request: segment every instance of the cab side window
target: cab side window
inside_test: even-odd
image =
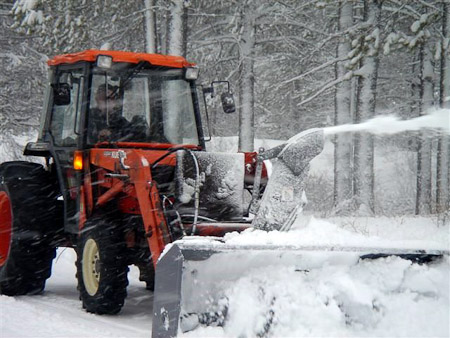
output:
[[[77,146],[79,122],[81,112],[83,75],[81,71],[68,71],[60,75],[60,83],[53,85],[54,99],[53,101],[52,114],[50,129],[54,142],[56,146]]]

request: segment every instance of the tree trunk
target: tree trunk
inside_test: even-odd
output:
[[[154,0],[144,0],[145,8],[145,27],[146,53],[156,53],[156,15],[154,9]]]
[[[168,54],[186,56],[186,31],[185,33],[186,26],[185,22],[186,18],[185,5],[185,0],[171,0],[171,7],[169,19],[168,36]]]
[[[437,212],[440,213],[446,211],[449,207],[449,159],[450,139],[448,135],[443,135],[438,139],[437,168],[436,204]],[[440,73],[440,107],[443,108],[450,109],[450,65],[448,53],[449,53],[450,31],[450,3],[443,3],[442,30],[441,54]]]
[[[431,192],[432,180],[431,182],[432,172],[431,158],[432,146],[431,139],[428,131],[423,131],[421,135],[419,142],[418,156],[417,161],[417,185],[416,208],[416,214],[427,214],[431,213],[432,198]],[[433,106],[433,82],[434,68],[432,62],[432,52],[426,40],[421,47],[420,55],[421,57],[421,81],[420,85],[421,95],[421,104],[420,115],[424,115],[427,114],[427,110]]]
[[[381,6],[381,1],[373,0],[365,1],[365,15],[366,21],[371,22],[374,28],[371,34],[371,39],[366,46],[368,50],[366,56],[362,59],[359,74],[360,76],[357,97],[357,107],[355,119],[355,123],[361,123],[375,116],[377,80],[379,63],[379,47],[377,42],[380,32]],[[373,136],[369,134],[357,133],[354,142],[354,190],[357,206],[363,213],[374,213],[374,145]]]
[[[334,160],[334,205],[337,212],[346,204],[345,201],[352,199],[352,159],[353,149],[352,140],[350,134],[339,134],[335,137]],[[352,122],[351,105],[352,84],[349,79],[340,83],[336,86],[335,99],[335,125],[348,124]],[[345,1],[339,9],[339,31],[343,32],[353,25],[353,4]],[[347,35],[342,35],[337,48],[337,58],[339,59],[348,55],[351,49],[350,41]],[[345,66],[345,61],[336,63],[335,73],[336,71],[336,79],[343,77],[348,71]]]
[[[255,135],[254,116],[254,59],[255,37],[255,14],[253,10],[253,0],[247,0],[240,14],[241,18],[242,31],[240,45],[240,64],[239,73],[240,77],[239,86],[239,137],[239,151],[248,152],[254,151],[254,139]]]

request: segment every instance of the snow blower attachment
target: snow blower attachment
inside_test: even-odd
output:
[[[426,263],[450,253],[444,250],[399,249],[388,247],[363,247],[256,244],[251,241],[239,242],[227,241],[217,237],[188,236],[169,245],[157,263],[153,312],[152,337],[172,337],[195,330],[200,327],[227,327],[227,321],[233,316],[229,296],[233,294],[236,285],[244,280],[253,285],[253,273],[268,277],[274,269],[284,268],[288,271],[307,272],[312,269],[330,265],[355,265],[361,260],[396,256],[416,262]],[[258,161],[273,159],[273,171],[259,205],[253,206],[253,210],[260,209],[251,223],[254,228],[269,231],[273,230],[288,231],[305,203],[304,194],[304,182],[309,170],[309,162],[322,151],[324,142],[323,131],[315,129],[303,132],[282,145],[268,150],[259,155]],[[266,336],[272,324],[270,303],[267,310],[266,322],[259,323],[251,335],[258,336]]]
[[[273,260],[278,261],[280,254],[278,247],[228,247],[214,239],[209,240],[202,238],[198,244],[195,237],[191,240],[183,240],[174,244],[158,263],[156,273],[153,332],[153,337],[169,337],[176,336],[179,327],[183,333],[200,324],[210,325],[220,325],[225,318],[226,307],[222,308],[223,303],[215,295],[220,295],[219,280],[234,280],[245,271],[254,267],[262,266]],[[324,142],[322,130],[314,129],[299,134],[286,143],[259,154],[258,164],[267,159],[274,159],[273,171],[259,206],[252,206],[253,210],[259,210],[251,224],[255,229],[288,231],[304,203],[304,181],[308,174],[309,162],[322,151]],[[201,182],[209,180],[223,186],[229,185],[237,180],[223,176],[223,169],[219,170],[215,175],[211,175],[212,161],[205,158],[204,154],[197,154],[198,161],[205,170],[200,170]],[[218,192],[226,197],[231,194],[222,187],[213,187],[205,190],[214,192],[212,198]],[[193,191],[194,184],[188,185],[192,179],[182,179],[184,189]],[[178,162],[178,171],[184,173],[186,160],[181,158]],[[214,208],[213,199],[204,197],[199,199]],[[205,311],[205,302],[213,301],[212,308]],[[252,258],[254,253],[258,253],[254,260],[248,258],[249,254]],[[185,199],[185,193],[181,193],[181,200]],[[252,188],[259,190],[258,183]],[[229,171],[236,175],[239,171]]]

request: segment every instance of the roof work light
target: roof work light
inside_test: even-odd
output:
[[[110,69],[112,66],[112,56],[106,55],[98,55],[97,60],[97,66],[101,68],[108,69]]]
[[[185,78],[187,80],[196,80],[198,78],[199,72],[199,68],[197,67],[188,67],[187,69],[186,67]]]

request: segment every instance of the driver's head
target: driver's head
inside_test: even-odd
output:
[[[118,87],[104,84],[101,84],[97,89],[95,97],[96,103],[98,108],[102,111],[106,111],[107,107],[109,109],[113,109],[117,104],[119,98],[119,94]]]

